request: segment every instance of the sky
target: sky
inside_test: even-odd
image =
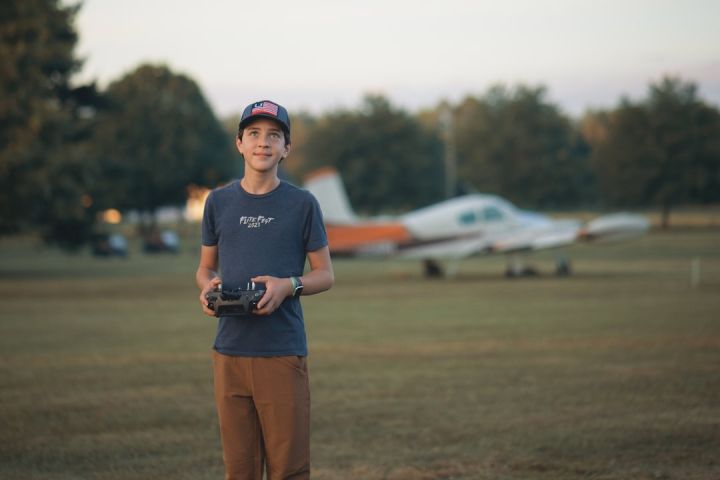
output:
[[[444,0],[440,1],[406,0],[84,0],[75,22],[79,37],[76,53],[86,60],[77,81],[95,80],[102,89],[143,63],[167,64],[173,71],[190,76],[199,84],[218,117],[230,116],[255,100],[272,99],[288,108],[291,113],[303,110],[317,114],[339,108],[356,108],[367,93],[385,95],[394,105],[413,111],[433,107],[443,100],[457,102],[469,95],[483,95],[492,84],[546,86],[547,99],[574,117],[589,109],[616,107],[622,96],[637,100],[645,97],[649,85],[670,74],[696,83],[702,99],[720,106],[720,0]]]

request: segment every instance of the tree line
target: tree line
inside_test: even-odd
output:
[[[626,207],[663,209],[665,222],[674,206],[720,201],[720,110],[699,97],[695,83],[676,77],[666,77],[649,85],[647,95],[639,100],[621,99],[613,109],[586,112],[580,119],[573,119],[548,99],[544,86],[495,85],[480,95],[470,95],[455,104],[445,102],[412,114],[379,95],[367,95],[359,106],[317,114],[293,111],[293,151],[281,166],[285,177],[299,184],[305,174],[321,166],[334,166],[341,171],[354,207],[369,214],[408,210],[473,190],[502,195],[522,207],[553,209]],[[63,6],[57,0],[28,0],[0,5],[0,54],[4,66],[0,89],[0,234],[36,230],[49,242],[73,248],[84,243],[98,227],[98,214],[108,208],[146,212],[146,230],[153,229],[153,214],[160,206],[184,204],[189,186],[213,187],[242,175],[242,161],[233,147],[238,118],[218,119],[194,80],[163,65],[141,65],[99,90],[96,84],[76,85],[71,78],[83,67],[74,50],[78,38],[73,25],[78,6]]]

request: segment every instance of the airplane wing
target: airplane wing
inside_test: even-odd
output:
[[[576,220],[554,220],[544,215],[532,212],[517,211],[517,227],[503,233],[495,238],[492,245],[492,252],[507,253],[523,251],[529,251],[562,247],[570,245],[576,241],[577,235],[581,228],[581,223]]]
[[[545,217],[541,218],[521,215],[523,227],[495,240],[492,245],[492,251],[500,253],[509,253],[523,251],[530,251],[563,247],[579,242],[587,241],[610,242],[625,240],[643,235],[649,228],[649,223],[647,219],[640,215],[625,213],[616,213],[599,217],[582,226],[580,222],[575,220],[552,220]]]
[[[469,236],[458,238],[450,238],[429,243],[411,245],[401,248],[397,251],[397,257],[405,259],[423,259],[454,260],[476,255],[488,250],[492,245],[490,239],[484,236]]]
[[[615,241],[624,240],[640,236],[644,234],[649,230],[650,224],[648,220],[643,216],[635,214],[625,213],[617,213],[602,216],[589,222],[586,227],[579,232],[579,236],[581,240],[590,241]]]

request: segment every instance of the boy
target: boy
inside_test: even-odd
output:
[[[309,479],[309,419],[310,403],[307,364],[307,344],[299,296],[316,294],[329,289],[335,281],[319,204],[311,194],[279,179],[277,173],[279,164],[290,152],[290,121],[286,108],[266,100],[251,104],[243,110],[236,140],[237,149],[244,158],[245,172],[242,179],[212,192],[206,202],[202,226],[201,256],[196,276],[203,312],[212,316],[204,296],[221,283],[225,289],[244,288],[250,282],[264,283],[266,291],[253,314],[243,317],[220,317],[213,355],[216,403],[219,419],[226,479],[261,480],[265,468],[269,479]],[[311,270],[303,275],[306,256]]]

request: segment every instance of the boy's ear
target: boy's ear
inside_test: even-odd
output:
[[[236,136],[236,147],[240,153],[242,153],[241,150],[242,145],[242,141],[240,137],[238,136]]]

